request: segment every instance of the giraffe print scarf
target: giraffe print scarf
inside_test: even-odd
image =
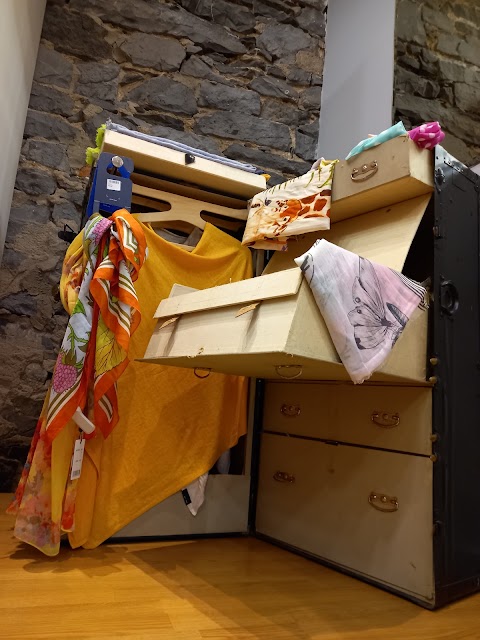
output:
[[[301,176],[271,188],[258,194],[250,201],[248,218],[242,242],[244,245],[257,249],[287,251],[287,237],[330,229],[330,212],[333,174],[336,161],[327,161],[322,159],[316,163],[316,168]]]

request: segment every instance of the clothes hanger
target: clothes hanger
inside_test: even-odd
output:
[[[134,185],[134,194],[141,196],[170,205],[168,210],[148,212],[138,214],[138,218],[142,223],[160,224],[165,225],[166,223],[179,222],[185,222],[204,230],[206,225],[206,221],[202,216],[202,211],[206,214],[212,214],[226,218],[226,222],[229,220],[233,220],[243,224],[247,218],[247,209],[235,209],[225,206],[192,199],[187,197],[139,185]],[[218,220],[217,224],[220,226],[222,221]]]

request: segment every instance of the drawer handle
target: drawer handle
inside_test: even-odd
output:
[[[369,496],[368,500],[371,506],[376,509],[383,512],[394,512],[398,510],[399,506],[398,501],[396,497],[391,497],[383,494],[379,494],[372,492]]]
[[[351,180],[355,182],[360,182],[365,181],[372,177],[378,170],[378,161],[372,161],[369,166],[366,164],[359,168],[353,168],[351,175]]]
[[[400,417],[397,413],[393,414],[373,412],[371,416],[372,422],[378,426],[384,428],[389,428],[398,427],[400,423]]]
[[[299,405],[291,405],[283,404],[281,407],[280,412],[286,417],[293,418],[299,416],[301,412],[301,409]]]
[[[303,365],[279,365],[274,367],[278,376],[284,379],[295,379],[301,376],[303,371]],[[292,370],[292,376],[287,374]],[[281,372],[285,371],[286,375]]]
[[[273,475],[273,479],[278,482],[287,483],[294,483],[295,481],[295,477],[287,472],[278,471]]]
[[[193,370],[194,374],[197,378],[204,379],[208,378],[211,372],[211,369],[201,368],[196,368]],[[201,371],[202,375],[200,373]]]

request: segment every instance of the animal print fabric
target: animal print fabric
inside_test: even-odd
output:
[[[321,159],[316,169],[296,178],[275,186],[254,196],[250,202],[248,218],[242,243],[247,246],[259,249],[282,251],[286,251],[288,237],[318,231],[330,229],[330,217],[332,185],[335,161],[329,161]]]

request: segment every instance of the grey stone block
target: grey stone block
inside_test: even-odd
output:
[[[26,292],[19,292],[5,296],[7,297],[0,298],[0,308],[19,316],[31,316],[35,314],[37,310],[37,302],[35,297]]]
[[[298,91],[289,84],[278,78],[273,78],[266,76],[260,76],[252,81],[249,86],[255,91],[262,95],[274,97],[286,100],[298,100]]]
[[[203,106],[210,107],[230,111],[248,113],[255,115],[260,115],[260,98],[256,92],[245,89],[235,88],[209,82],[205,82],[201,84],[198,105]]]
[[[142,106],[152,108],[163,109],[175,113],[182,113],[188,115],[193,115],[198,111],[194,94],[190,88],[165,76],[161,76],[148,80],[128,93],[128,99],[133,101]]]
[[[445,31],[450,34],[451,34],[454,25],[451,19],[448,15],[446,11],[439,10],[426,6],[422,7],[422,16],[424,21],[431,24],[436,27]]]
[[[313,86],[301,92],[300,100],[300,104],[304,109],[311,110],[320,110],[322,87],[320,86]]]
[[[298,14],[296,20],[299,27],[312,35],[324,38],[326,31],[326,21],[324,12],[312,7],[302,8]]]
[[[109,32],[81,9],[82,13],[75,13],[65,6],[49,6],[46,12],[43,26],[42,37],[55,44],[57,50],[79,56],[97,60],[111,57],[112,50],[105,38]]]
[[[81,216],[77,209],[72,202],[66,200],[62,200],[54,205],[52,214],[52,218],[54,222],[58,224],[66,221],[73,222],[79,224]]]
[[[118,65],[112,63],[106,64],[91,62],[78,64],[79,74],[79,79],[76,86],[76,92],[95,101],[115,102],[117,94],[120,69]]]
[[[45,223],[49,220],[50,214],[49,207],[35,204],[31,204],[27,204],[12,208],[10,212],[10,222],[15,221],[23,224],[32,222],[41,223]]]
[[[282,57],[291,53],[295,53],[303,49],[309,48],[312,44],[312,38],[302,30],[291,25],[285,24],[277,24],[273,23],[266,26],[263,32],[257,39],[257,46],[266,51],[271,55],[277,57]]]
[[[426,44],[427,39],[425,30],[421,16],[421,4],[408,0],[398,0],[397,5],[397,10],[395,27],[396,37],[407,42],[414,42],[422,45]]]
[[[69,165],[66,146],[62,143],[28,139],[25,143],[22,149],[23,155],[28,159],[46,166],[64,171],[69,171]]]
[[[25,137],[41,137],[62,142],[66,141],[70,141],[74,139],[77,133],[77,129],[71,125],[65,120],[57,116],[29,109],[27,116],[24,133]]]
[[[133,64],[144,67],[154,68],[163,71],[167,71],[178,70],[186,56],[185,48],[176,39],[142,33],[133,33],[119,48],[126,54]]]
[[[56,182],[50,174],[43,170],[23,167],[22,167],[17,171],[16,188],[30,195],[50,195],[54,193],[56,189]]]
[[[312,162],[316,159],[317,140],[314,138],[299,131],[297,131],[296,138],[296,142],[295,151],[298,156],[307,161]]]
[[[194,131],[207,135],[215,135],[223,138],[244,140],[282,150],[288,150],[290,147],[290,132],[288,127],[284,124],[274,123],[268,121],[254,116],[243,114],[224,112],[218,112],[211,115],[198,118]]]
[[[44,45],[40,44],[37,57],[34,79],[41,83],[54,85],[63,88],[69,88],[72,79],[73,65],[65,56],[53,49],[48,48]]]
[[[54,88],[33,82],[30,96],[29,107],[36,110],[59,115],[68,116],[72,114],[75,104],[71,97],[67,94]]]
[[[461,40],[458,49],[458,53],[461,59],[470,63],[476,66],[480,66],[480,39],[476,37],[472,36],[467,36],[466,40]]]
[[[192,42],[222,53],[235,54],[245,53],[246,49],[238,37],[228,31],[225,27],[191,14],[178,5],[169,6],[165,4],[152,3],[141,0],[111,0],[107,3],[88,0],[72,0],[71,5],[81,11],[85,11],[85,6],[92,5],[100,18],[105,21],[126,28],[137,30],[143,33],[154,33],[189,38]]]
[[[215,0],[215,3],[210,0],[180,0],[182,7],[192,14],[202,17],[241,33],[252,31],[255,25],[255,17],[250,7],[246,6],[242,3],[234,2],[228,2],[224,0]]]
[[[440,86],[438,82],[428,79],[401,67],[399,67],[396,72],[395,83],[397,88],[407,93],[412,93],[428,99],[432,99],[438,97],[440,90]]]
[[[463,40],[457,37],[452,34],[439,33],[437,41],[437,50],[442,53],[448,55],[455,56],[459,56],[459,48],[463,41]]]
[[[277,155],[273,153],[259,149],[250,148],[238,143],[234,143],[225,150],[225,155],[230,158],[252,164],[262,169],[267,170],[273,169],[277,171],[291,175],[301,175],[308,171],[311,165],[307,163]]]
[[[297,106],[289,103],[272,99],[265,99],[261,112],[261,117],[267,120],[286,124],[290,126],[297,126],[299,122],[300,117],[305,114],[299,110]]]
[[[454,89],[456,106],[468,114],[472,113],[480,116],[480,84],[470,85],[463,83],[455,83],[455,87]],[[480,123],[476,123],[476,127],[480,128]],[[473,122],[471,126],[475,126]]]

